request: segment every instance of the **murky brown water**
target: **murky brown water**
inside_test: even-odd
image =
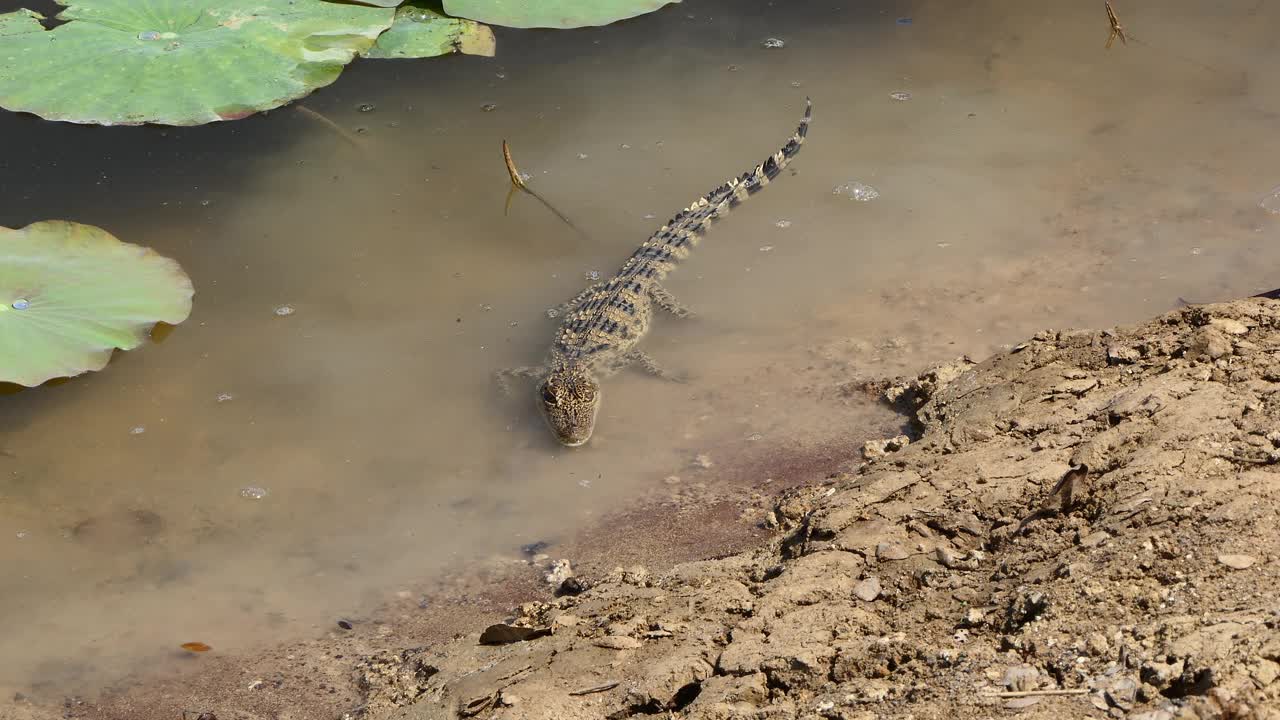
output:
[[[1280,219],[1257,206],[1280,180],[1280,164],[1270,153],[1280,102],[1275,76],[1280,8],[1259,2],[1116,4],[1138,42],[1103,50],[1108,30],[1101,3],[1042,6],[996,2],[750,3],[689,1],[617,27],[571,32],[499,32],[498,57],[355,63],[337,84],[304,102],[360,135],[362,151],[292,108],[222,126],[188,129],[71,127],[0,114],[8,154],[0,162],[0,225],[63,217],[97,225],[180,260],[198,288],[192,317],[159,344],[117,357],[106,371],[0,400],[0,568],[0,614],[9,620],[0,647],[0,694],[90,692],[127,672],[171,664],[176,644],[195,639],[232,653],[312,632],[455,563],[568,532],[705,454],[731,459],[750,447],[803,448],[884,417],[836,396],[840,380],[903,372],[965,352],[980,356],[1046,326],[1112,325],[1163,312],[1176,302],[1244,295],[1280,286]],[[815,118],[806,148],[787,175],[721,222],[667,286],[699,314],[687,322],[659,318],[645,349],[692,380],[681,386],[626,372],[605,382],[606,403],[593,444],[573,453],[554,447],[526,392],[504,399],[491,381],[495,369],[539,361],[555,327],[543,311],[578,292],[590,270],[608,274],[662,221],[719,182],[764,159],[791,133],[809,95]],[[506,137],[533,186],[591,235],[581,239],[527,195],[502,214],[508,186],[498,144]],[[831,193],[850,180],[874,186],[882,196],[860,203]]]

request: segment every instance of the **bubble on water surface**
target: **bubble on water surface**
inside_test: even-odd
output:
[[[137,36],[139,40],[150,41],[159,39],[161,35],[158,31],[151,30],[139,32]]]
[[[145,433],[146,430],[144,426],[135,426],[130,429],[129,432],[132,435],[139,435]]]
[[[891,93],[890,92],[890,97],[896,101],[909,101],[912,97],[911,93],[906,91],[896,91]]]
[[[1280,214],[1280,187],[1277,187],[1269,194],[1259,201],[1259,206],[1270,213],[1275,214]]]
[[[785,47],[785,41],[779,38],[771,37],[762,41],[761,46],[766,49],[776,49]]]
[[[16,310],[27,310],[30,306],[30,302],[25,298],[19,298],[14,300],[11,306]]]
[[[296,310],[290,305],[286,304],[278,306],[274,309],[274,314],[278,316],[285,316],[292,315]]]
[[[235,397],[231,393],[227,393],[219,393],[216,397],[216,402],[221,403],[226,402],[231,400]]]
[[[264,488],[253,486],[248,486],[240,489],[240,495],[245,498],[253,500],[259,500],[264,498],[268,495],[268,491]]]
[[[778,220],[775,224],[775,226],[781,229],[785,229],[790,227],[792,225],[791,221],[784,219]]]
[[[846,196],[853,200],[863,202],[872,200],[879,197],[881,193],[873,187],[856,181],[851,181],[844,184],[833,187],[832,194]]]

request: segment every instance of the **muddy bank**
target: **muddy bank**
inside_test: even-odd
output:
[[[916,437],[866,446],[867,463],[846,474],[789,492],[762,521],[772,535],[763,547],[719,559],[681,564],[659,574],[633,566],[585,577],[586,592],[520,606],[513,616],[491,618],[535,631],[533,639],[502,645],[479,645],[481,627],[436,648],[375,654],[352,662],[361,703],[343,717],[375,720],[457,718],[621,718],[646,715],[712,719],[1026,716],[1139,718],[1280,717],[1280,530],[1280,300],[1258,299],[1181,309],[1136,327],[1103,331],[1047,332],[977,365],[963,360],[900,383],[867,383],[913,414]]]

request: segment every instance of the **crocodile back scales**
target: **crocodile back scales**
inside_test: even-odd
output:
[[[612,279],[602,284],[564,319],[553,344],[553,359],[559,364],[597,365],[602,360],[623,354],[642,338],[648,328],[651,311],[650,289],[687,256],[704,231],[715,221],[776,178],[799,151],[807,134],[813,106],[807,97],[805,111],[796,131],[782,148],[756,167],[724,183],[693,203],[660,228],[636,250]]]

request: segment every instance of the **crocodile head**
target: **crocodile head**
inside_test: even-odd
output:
[[[561,444],[571,447],[581,446],[589,440],[593,430],[600,404],[600,391],[598,383],[585,369],[573,366],[565,366],[554,369],[538,388],[540,406],[545,420]]]

